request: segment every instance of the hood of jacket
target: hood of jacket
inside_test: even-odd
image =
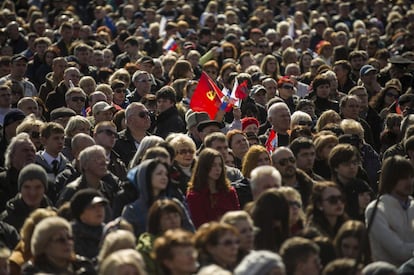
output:
[[[146,160],[142,162],[137,166],[133,168],[128,172],[127,177],[129,181],[134,187],[138,192],[139,196],[139,200],[146,204],[148,201],[149,197],[149,193],[152,190],[148,190],[148,186],[146,182],[146,179],[148,167],[154,160]]]

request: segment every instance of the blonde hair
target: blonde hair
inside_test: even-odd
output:
[[[362,140],[364,140],[364,130],[362,126],[359,122],[352,119],[345,119],[340,122],[340,127],[344,132],[344,134],[358,135],[358,137]]]
[[[111,254],[117,251],[124,249],[134,249],[135,247],[136,239],[133,233],[127,230],[115,230],[117,231],[110,232],[105,238],[102,245],[101,249],[97,258],[100,264]]]
[[[134,249],[124,249],[115,252],[108,256],[102,263],[99,269],[99,275],[109,275],[118,274],[120,270],[123,266],[131,266],[134,268],[138,275],[145,275],[147,274],[145,270],[145,264],[143,259],[140,253]]]

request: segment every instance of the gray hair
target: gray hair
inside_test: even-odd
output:
[[[84,168],[91,158],[95,153],[100,152],[105,156],[106,156],[106,152],[104,148],[102,146],[98,145],[95,145],[88,147],[81,151],[80,156],[79,154],[79,159],[81,171],[83,171]]]
[[[251,189],[253,194],[257,188],[257,185],[261,182],[262,182],[263,177],[268,176],[272,177],[279,186],[281,186],[282,182],[282,178],[280,173],[275,167],[268,165],[265,165],[254,168],[251,172],[251,177],[250,181],[252,182],[250,183]]]
[[[14,137],[11,140],[5,152],[5,167],[7,168],[11,168],[12,163],[11,162],[11,156],[14,155],[16,148],[19,144],[24,143],[26,142],[31,144],[36,152],[35,146],[31,140],[29,134],[24,132],[19,134],[18,134]]]
[[[87,127],[91,128],[92,126],[89,120],[86,118],[79,115],[71,116],[65,128],[65,136],[70,138],[74,136],[73,135],[74,131],[80,127],[82,125],[87,125]]]
[[[142,158],[148,149],[155,146],[164,141],[161,137],[153,135],[154,136],[146,136],[142,139],[137,151],[131,161],[129,165],[129,169],[133,168],[134,167],[139,164]]]

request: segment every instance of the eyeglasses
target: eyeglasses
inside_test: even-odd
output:
[[[337,195],[337,196],[332,195],[325,199],[323,199],[323,201],[327,201],[329,204],[334,205],[338,203],[339,202],[345,203],[343,202],[345,202],[345,198],[341,195]]]
[[[69,241],[73,241],[74,240],[73,236],[67,235],[69,236],[63,237],[64,236],[54,239],[52,239],[52,242],[58,243],[65,244]]]
[[[295,207],[300,208],[302,207],[302,204],[298,201],[288,201],[288,205],[291,207]]]
[[[241,242],[237,239],[233,240],[227,239],[229,240],[225,240],[217,244],[220,245],[228,247],[233,245],[237,245],[237,247],[240,243]]]
[[[296,160],[294,157],[290,157],[288,158],[282,159],[278,161],[278,164],[282,166],[286,166],[288,163],[289,162],[293,164],[297,161]]]
[[[100,130],[96,133],[100,134],[98,133],[104,133],[108,136],[115,136],[113,137],[118,138],[118,133],[115,132],[109,129],[102,129],[104,130]]]
[[[142,111],[138,113],[138,115],[140,118],[144,118],[150,116],[150,113],[147,111]]]
[[[192,149],[182,149],[176,152],[180,155],[190,154],[194,154],[196,152]]]
[[[312,126],[313,122],[311,121],[300,121],[299,120],[298,125],[303,126]]]
[[[32,139],[33,138],[40,138],[40,132],[34,131],[32,131],[30,135]]]
[[[399,94],[395,94],[391,92],[388,92],[384,95],[386,96],[395,98],[395,99],[399,97]]]
[[[291,85],[287,85],[286,84],[282,85],[282,88],[287,89],[291,89],[295,88]]]
[[[83,97],[73,97],[70,99],[74,102],[84,102],[87,100]]]

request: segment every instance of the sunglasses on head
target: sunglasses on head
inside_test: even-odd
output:
[[[109,129],[102,129],[104,130],[100,130],[96,133],[104,133],[108,136],[115,136],[113,137],[118,138],[118,133],[113,131]]]
[[[338,203],[339,202],[340,202],[344,203],[345,201],[344,197],[342,195],[338,195],[336,196],[332,195],[332,196],[327,197],[329,198],[324,199],[325,202],[326,200],[329,204],[334,205]]]
[[[282,166],[286,166],[289,162],[293,164],[296,162],[295,158],[293,157],[288,157],[290,158],[285,158],[278,161],[278,164]]]

